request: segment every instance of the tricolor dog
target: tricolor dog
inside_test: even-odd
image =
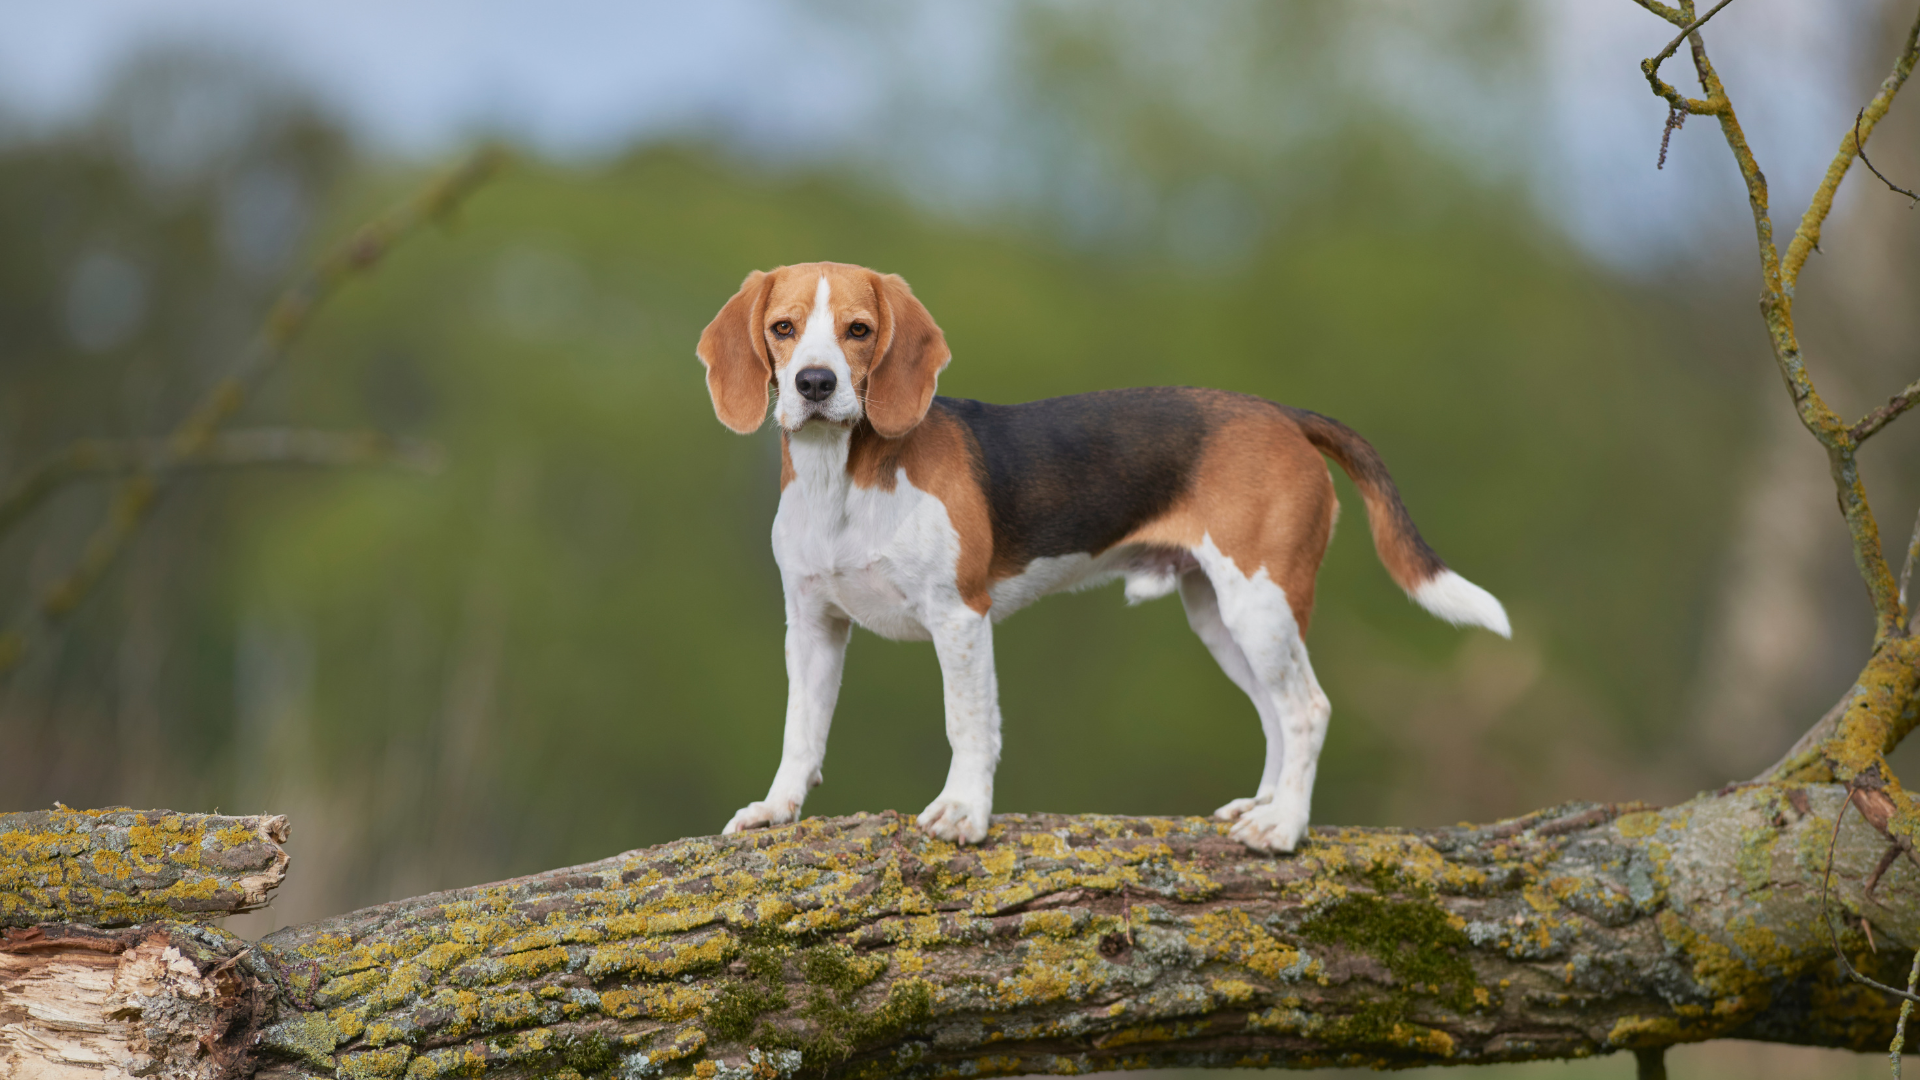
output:
[[[935,396],[937,378],[951,356],[942,332],[902,278],[847,264],[811,263],[752,273],[702,334],[698,347],[717,417],[736,433],[754,432],[765,421],[770,386],[782,443],[781,495],[771,537],[785,592],[788,696],[782,757],[767,796],[735,813],[724,832],[792,822],[819,781],[851,627],[856,623],[886,638],[933,641],[943,675],[946,728],[953,756],[943,791],[917,818],[936,837],[969,844],[987,836],[1002,729],[993,654],[994,624],[1042,596],[1122,578],[1131,603],[1179,592],[1189,623],[1232,681],[1252,699],[1267,739],[1258,791],[1218,809],[1235,839],[1259,850],[1291,852],[1307,833],[1312,786],[1330,712],[1304,645],[1319,568],[1338,509],[1324,453],[1346,470],[1365,500],[1377,551],[1389,574],[1417,603],[1444,620],[1510,634],[1506,613],[1496,598],[1449,569],[1420,537],[1375,449],[1353,431],[1326,416],[1235,393],[1193,388],[1117,389],[1007,406]]]

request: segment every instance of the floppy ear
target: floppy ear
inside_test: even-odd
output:
[[[906,434],[925,417],[935,391],[938,374],[952,358],[942,332],[899,275],[875,275],[872,282],[881,310],[880,340],[877,344],[878,357],[867,377],[864,395],[865,414],[877,433],[890,439]]]
[[[767,392],[772,379],[772,369],[760,324],[774,275],[756,270],[748,275],[741,287],[703,331],[695,352],[706,368],[706,377],[714,409],[720,421],[735,432],[749,434],[763,423],[767,410]]]

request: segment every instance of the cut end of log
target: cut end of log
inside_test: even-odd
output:
[[[111,934],[77,926],[5,931],[0,937],[0,1075],[15,1080],[127,1080],[134,1077],[177,1077],[183,1080],[218,1080],[248,1073],[246,1042],[267,1000],[259,981],[237,963],[244,955],[236,940],[217,931],[203,932],[206,940],[196,940],[197,928],[139,927]]]

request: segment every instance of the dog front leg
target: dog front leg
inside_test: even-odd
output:
[[[929,626],[942,671],[946,728],[953,755],[946,784],[940,796],[918,816],[919,826],[934,836],[959,843],[978,843],[986,837],[992,808],[993,780],[1001,746],[1000,719],[993,654],[991,619],[960,603],[934,617]]]
[[[798,819],[806,794],[821,781],[827,739],[840,685],[851,622],[826,610],[790,605],[785,649],[789,688],[781,762],[766,798],[740,809],[724,827],[724,835],[752,828],[789,823]]]

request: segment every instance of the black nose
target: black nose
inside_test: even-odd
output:
[[[836,376],[830,369],[811,367],[799,371],[795,377],[795,387],[804,398],[812,402],[822,402],[832,396],[837,384]]]

